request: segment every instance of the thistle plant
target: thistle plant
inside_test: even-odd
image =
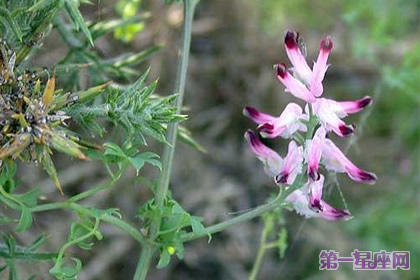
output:
[[[204,237],[211,241],[212,235],[235,225],[262,216],[265,225],[261,239],[262,243],[249,278],[255,280],[266,248],[278,248],[283,256],[287,246],[287,233],[278,218],[284,208],[291,207],[305,217],[318,217],[330,220],[346,220],[352,217],[349,210],[334,208],[323,199],[323,186],[327,171],[347,174],[352,180],[374,184],[377,176],[359,168],[345,156],[328,136],[333,133],[341,137],[347,137],[355,131],[355,126],[344,123],[341,119],[350,114],[356,113],[372,103],[372,99],[367,97],[354,101],[337,101],[321,97],[323,93],[323,79],[328,68],[327,60],[334,44],[329,36],[321,41],[319,57],[311,70],[299,48],[299,37],[297,32],[287,32],[285,38],[286,52],[293,66],[291,71],[283,64],[274,65],[275,75],[291,94],[307,103],[304,108],[295,103],[288,104],[278,118],[248,106],[244,108],[244,114],[257,124],[258,134],[250,130],[245,133],[245,138],[254,154],[263,162],[265,171],[279,187],[277,196],[267,203],[222,222],[207,226],[202,218],[189,213],[171,195],[169,184],[177,139],[182,140],[198,150],[204,150],[179,123],[187,118],[182,113],[194,12],[199,0],[184,0],[184,20],[175,87],[171,95],[163,97],[155,93],[157,81],[148,82],[148,71],[141,74],[133,66],[140,64],[163,46],[154,45],[137,53],[124,54],[118,57],[104,58],[92,47],[97,39],[106,34],[113,34],[118,40],[129,41],[145,28],[142,21],[147,15],[134,15],[142,1],[121,0],[116,7],[123,18],[86,24],[78,7],[85,1],[67,0],[20,0],[1,3],[0,81],[0,201],[4,206],[0,216],[2,240],[0,244],[0,274],[7,271],[10,279],[19,279],[18,262],[49,261],[50,267],[49,274],[58,279],[76,279],[83,268],[83,262],[69,252],[69,247],[76,246],[83,250],[90,250],[95,243],[107,237],[101,232],[101,225],[106,222],[118,228],[133,238],[142,250],[132,279],[138,280],[146,278],[158,254],[157,268],[163,268],[169,264],[174,254],[179,260],[184,257],[184,243]],[[161,172],[157,181],[150,183],[152,198],[138,207],[136,224],[125,220],[116,205],[103,209],[85,203],[85,199],[113,189],[129,168],[136,169],[136,177],[142,177],[145,163],[158,168]],[[81,160],[96,160],[102,163],[109,176],[106,183],[91,187],[70,197],[66,193],[66,187],[60,184],[60,175],[52,162],[56,151]],[[72,211],[78,219],[68,221],[69,231],[66,241],[53,252],[39,252],[47,238],[43,235],[35,239],[32,244],[17,244],[14,235],[31,230],[33,218],[38,212],[60,210]],[[14,178],[21,161],[41,165],[61,192],[63,200],[39,203],[43,190],[30,186],[26,193]],[[69,51],[57,64],[43,69],[31,67],[28,58],[34,55],[51,29],[56,29]],[[259,138],[290,138],[287,154],[284,158],[263,143]],[[146,143],[155,140],[164,145],[163,157],[146,149]],[[88,72],[91,86],[83,88],[76,82],[83,73],[82,69]],[[282,227],[275,242],[266,243],[268,237],[276,228],[275,224]],[[118,141],[107,134],[111,125],[118,134]],[[121,279],[131,278],[125,275]]]

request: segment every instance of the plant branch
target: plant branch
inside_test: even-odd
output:
[[[256,280],[257,278],[258,273],[260,269],[263,258],[267,249],[266,242],[267,242],[268,230],[267,225],[265,225],[261,234],[259,246],[259,248],[251,273],[249,277],[249,280]]]
[[[176,114],[180,113],[183,101],[188,64],[191,38],[191,29],[195,7],[198,1],[196,0],[184,0],[184,15],[185,15],[182,34],[182,45],[179,59],[174,91],[178,96],[175,104],[177,108]],[[167,195],[172,165],[176,143],[178,125],[176,122],[168,125],[167,136],[167,140],[170,144],[165,146],[162,160],[163,164],[162,172],[157,189],[155,197],[156,204],[158,208],[162,208],[164,200]],[[139,260],[133,280],[141,280],[145,279],[147,274],[156,248],[154,246],[146,245],[144,247]],[[150,228],[150,238],[153,242],[157,237],[159,232],[161,221],[160,217],[152,221]]]
[[[264,213],[271,211],[279,207],[284,207],[287,203],[282,203],[289,194],[295,190],[295,188],[291,187],[286,190],[280,191],[278,195],[275,199],[248,212],[223,222],[207,227],[205,232],[198,234],[193,233],[193,232],[185,234],[182,239],[184,242],[196,239],[203,237],[208,236],[208,234],[214,234],[239,223],[247,221],[260,216]]]

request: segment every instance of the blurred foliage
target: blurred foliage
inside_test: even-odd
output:
[[[143,31],[145,26],[143,22],[139,21],[140,22],[131,23],[125,26],[119,27],[114,31],[114,37],[119,39],[125,42],[129,42],[133,40],[134,36],[140,32]],[[141,0],[121,0],[117,3],[116,8],[117,12],[121,15],[122,19],[126,19],[133,18],[137,14],[141,4]]]

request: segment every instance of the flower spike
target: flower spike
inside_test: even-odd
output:
[[[244,136],[250,147],[259,160],[263,162],[265,171],[269,176],[273,176],[277,175],[280,171],[283,163],[283,159],[274,151],[266,146],[261,142],[256,134],[249,129]]]
[[[284,159],[272,150],[262,144],[259,138],[252,132],[248,131],[245,136],[252,150],[263,163],[267,174],[274,177],[275,183],[281,187],[293,186],[297,188],[284,199],[291,204],[297,213],[308,218],[315,217],[330,220],[347,220],[353,217],[348,210],[335,208],[322,199],[323,189],[325,178],[319,171],[321,163],[327,170],[343,173],[347,173],[350,178],[356,181],[374,184],[377,178],[375,174],[362,170],[349,160],[331,140],[327,138],[327,133],[331,131],[341,137],[350,136],[354,131],[356,126],[347,124],[341,119],[351,114],[357,113],[372,103],[372,98],[367,96],[354,101],[337,101],[321,97],[323,93],[323,80],[329,67],[328,59],[333,47],[333,40],[328,36],[321,41],[317,59],[311,69],[308,65],[299,45],[299,33],[287,30],[284,42],[287,54],[293,66],[289,71],[284,63],[273,66],[277,78],[293,96],[303,100],[307,103],[303,114],[301,107],[294,103],[289,103],[279,117],[268,115],[248,106],[244,108],[244,114],[259,125],[257,129],[262,137],[269,138],[281,137],[294,139],[304,146],[299,146],[293,141],[289,142],[288,153]],[[302,186],[294,183],[298,174],[302,173],[304,168],[309,180]],[[296,131],[307,131],[318,127],[313,135],[307,135],[307,141]]]

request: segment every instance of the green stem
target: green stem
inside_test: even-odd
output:
[[[258,273],[260,269],[263,258],[267,249],[266,244],[267,240],[268,230],[267,226],[264,226],[260,239],[259,248],[250,276],[249,275],[249,280],[256,280],[257,278]]]
[[[220,223],[207,227],[205,232],[198,234],[193,233],[193,232],[185,234],[182,239],[183,243],[184,242],[204,237],[209,235],[207,234],[213,234],[221,231],[232,226],[249,220],[262,215],[263,213],[271,211],[279,207],[285,206],[285,203],[282,203],[289,194],[296,189],[291,187],[284,191],[280,191],[278,196],[275,199],[268,203],[260,206],[250,211],[236,217]]]
[[[308,140],[312,139],[312,138],[314,131],[315,128],[319,122],[316,116],[314,116],[312,106],[311,104],[308,104],[309,110],[309,121],[307,126],[307,130],[306,139]]]
[[[176,99],[177,114],[180,113],[183,101],[187,72],[191,38],[191,31],[194,12],[198,0],[184,0],[184,15],[185,15],[183,27],[181,52],[179,59],[174,92],[178,94],[177,101]],[[167,139],[170,145],[165,146],[162,160],[163,162],[163,169],[157,189],[155,197],[156,204],[158,208],[161,208],[168,191],[170,177],[176,142],[178,123],[173,123],[168,126]],[[144,247],[139,260],[133,280],[140,280],[145,279],[150,266],[155,249],[153,246],[147,245]],[[150,238],[152,241],[156,239],[160,228],[161,220],[159,217],[153,221],[150,227]]]
[[[126,222],[118,218],[111,216],[105,216],[101,218],[103,221],[113,225],[119,228],[130,235],[132,237],[138,242],[142,244],[144,244],[147,242],[144,238],[142,234],[135,228]]]
[[[112,216],[104,216],[100,219],[119,228],[128,234],[141,244],[145,244],[149,242],[143,236],[135,227],[120,219]],[[48,211],[58,209],[71,209],[71,210],[85,213],[93,217],[95,217],[89,210],[82,206],[73,202],[67,201],[65,202],[56,203],[52,203],[36,206],[31,208],[31,212],[37,212]]]

